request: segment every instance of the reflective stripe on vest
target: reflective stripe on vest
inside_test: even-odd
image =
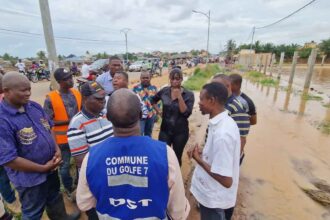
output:
[[[64,122],[69,120],[65,107],[59,92],[60,91],[56,90],[49,93],[48,96],[50,99],[52,106],[54,114],[53,122],[56,123]],[[54,125],[53,130],[55,134],[57,144],[64,144],[68,143],[67,135],[68,125]],[[81,109],[81,95],[79,91],[75,89],[70,89],[76,100],[78,111],[82,110]]]
[[[122,220],[131,219],[166,219],[166,212],[169,195],[169,189],[167,180],[168,176],[168,171],[167,148],[165,143],[151,139],[150,137],[140,136],[134,136],[132,137],[112,137],[105,140],[99,144],[94,148],[90,148],[86,172],[86,176],[89,188],[96,200],[96,210],[100,219],[118,219]]]

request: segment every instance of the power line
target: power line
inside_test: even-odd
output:
[[[267,28],[271,26],[275,25],[283,21],[297,13],[308,6],[315,2],[317,0],[313,0],[311,1],[305,5],[295,11],[281,19],[274,22],[270,24],[260,27],[255,27],[255,29],[262,29]]]
[[[121,41],[111,41],[95,39],[89,39],[79,38],[67,37],[59,36],[55,36],[56,39],[65,40],[70,40],[81,41],[90,42],[107,43],[124,43]],[[43,35],[39,33],[35,33],[23,31],[14,30],[3,28],[0,27],[0,30],[12,33],[25,34],[35,36],[43,36]]]
[[[65,19],[61,18],[62,19],[56,19],[55,17],[54,21],[57,23],[66,24],[68,24],[68,22],[78,24],[82,24],[85,26],[94,27],[102,29],[104,31],[109,32],[116,33],[120,30],[114,29],[110,29],[109,27],[95,24],[82,23],[81,21],[69,19]],[[22,16],[37,18],[40,18],[40,15],[38,14],[21,11],[10,9],[1,9],[0,7],[0,11],[12,15],[14,14]]]

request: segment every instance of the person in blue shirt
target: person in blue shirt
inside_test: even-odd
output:
[[[60,184],[57,169],[62,160],[60,150],[54,139],[54,135],[51,130],[53,125],[40,105],[35,102],[29,100],[31,93],[31,88],[29,80],[25,76],[15,72],[9,72],[3,78],[3,83],[4,99],[0,104],[0,140],[1,144],[0,159],[0,165],[4,165],[9,178],[18,192],[22,206],[22,220],[31,220],[40,219],[45,208],[50,219],[61,219],[70,220],[78,219],[80,212],[76,212],[72,215],[67,215],[64,205],[63,199],[60,193]]]
[[[107,118],[112,122],[114,131],[114,136],[107,139],[90,149],[89,153],[85,157],[80,172],[80,176],[77,189],[77,205],[82,211],[89,210],[95,206],[99,219],[120,219],[124,220],[129,219],[186,219],[190,209],[189,204],[185,196],[184,188],[180,168],[174,152],[166,143],[154,140],[147,136],[140,136],[140,130],[139,121],[141,113],[140,102],[136,94],[125,88],[114,91],[109,100],[107,107]]]
[[[122,62],[119,57],[115,56],[111,56],[109,59],[110,70],[106,72],[103,73],[97,77],[96,82],[97,82],[103,87],[105,91],[108,95],[114,90],[113,85],[113,78],[115,73],[123,70],[122,63]]]

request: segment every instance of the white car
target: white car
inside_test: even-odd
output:
[[[146,70],[148,69],[148,65],[143,61],[137,61],[133,63],[129,66],[129,70],[130,72],[135,71],[139,71]]]

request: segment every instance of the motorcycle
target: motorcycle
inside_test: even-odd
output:
[[[37,68],[39,69],[31,69],[27,71],[26,75],[30,81],[33,81],[31,82],[35,83],[41,80],[46,79],[48,81],[50,81],[51,77],[50,79],[50,71],[48,70],[46,70],[42,68]]]

